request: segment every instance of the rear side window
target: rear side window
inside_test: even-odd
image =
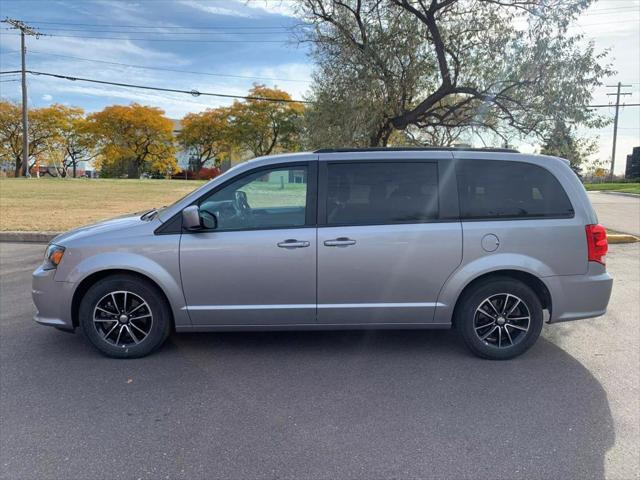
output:
[[[456,165],[461,217],[465,219],[549,217],[554,218],[565,218],[574,216],[574,210],[564,190],[556,178],[546,169],[532,164],[517,162],[474,160],[461,160]]]
[[[410,162],[376,163],[356,162],[358,163],[328,164],[327,203],[327,225],[391,224],[396,223],[419,223],[437,220],[439,208],[438,195],[437,163]]]

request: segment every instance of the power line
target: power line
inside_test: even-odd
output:
[[[279,78],[273,77],[251,76],[225,74],[209,72],[182,70],[163,67],[152,67],[116,62],[66,55],[30,50],[30,53],[34,54],[52,56],[92,62],[111,65],[122,66],[147,70],[166,71],[181,73],[219,77],[238,78],[242,79],[280,81],[302,83],[310,83],[309,80]],[[7,51],[10,53],[20,53],[16,51]]]
[[[280,103],[302,103],[306,104],[313,103],[305,100],[283,99],[279,99],[270,97],[246,96],[207,92],[201,92],[195,89],[189,90],[167,88],[117,82],[105,81],[59,74],[29,70],[25,72],[38,76],[45,76],[74,81],[78,81],[116,86],[141,89],[167,92],[188,94],[196,97],[201,96],[211,96],[225,98],[264,101]],[[13,72],[0,72],[0,74],[11,73]]]
[[[297,103],[312,104],[312,101],[290,99],[290,100],[265,97],[246,96],[216,93],[210,92],[202,92],[195,90],[174,89],[116,82],[105,81],[52,73],[29,70],[25,72],[38,76],[46,76],[73,81],[80,81],[125,87],[179,93],[189,94],[193,96],[213,96],[227,98],[254,100],[289,103]],[[591,104],[583,106],[586,108],[607,108],[616,106],[612,104]],[[636,103],[626,104],[622,103],[617,106],[621,107],[640,107],[640,103]],[[0,75],[14,74],[20,72],[20,70],[12,71],[0,71]]]
[[[134,25],[112,24],[97,24],[85,23],[63,22],[39,21],[30,21],[30,23],[48,25],[86,26],[93,27],[129,28],[167,29],[191,29],[208,30],[231,29],[245,29],[249,30],[262,29],[289,29],[304,25],[292,25],[272,26],[268,25],[262,26],[246,25],[204,26],[182,26],[170,25],[166,26],[158,25]]]
[[[268,43],[281,43],[279,44],[289,43],[289,40],[210,40],[172,39],[142,38],[120,37],[98,36],[70,35],[48,34],[40,34],[40,36],[63,38],[101,39],[132,41],[162,42],[181,43],[261,43],[259,44]]]
[[[257,31],[253,30],[249,31],[240,31],[236,30],[230,31],[192,31],[186,32],[182,31],[176,32],[149,31],[123,30],[103,30],[87,29],[65,28],[43,27],[44,34],[49,31],[77,32],[92,33],[133,34],[162,35],[273,35],[279,35],[288,34],[292,31],[290,30],[273,31],[275,30]]]

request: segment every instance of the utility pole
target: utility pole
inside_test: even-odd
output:
[[[29,147],[28,124],[28,105],[26,75],[26,53],[25,36],[30,35],[38,37],[39,33],[33,28],[27,25],[23,22],[19,20],[7,18],[1,22],[11,25],[15,29],[21,30],[21,71],[22,93],[22,137],[23,142],[22,155],[22,172],[25,177],[30,177],[29,166]]]
[[[617,88],[617,93],[608,93],[607,96],[616,95],[615,111],[612,152],[611,163],[611,168],[609,176],[611,181],[613,179],[614,173],[617,139],[618,121],[619,117],[620,97],[621,96],[631,95],[631,92],[621,92],[621,88],[630,88],[632,85],[622,85],[620,81],[615,85],[607,85],[608,88]]]

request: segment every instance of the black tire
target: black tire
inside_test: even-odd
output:
[[[480,357],[495,360],[506,360],[522,354],[534,344],[540,335],[543,323],[543,309],[539,298],[529,286],[518,280],[507,277],[494,277],[480,282],[464,293],[456,309],[455,320],[456,326],[461,333],[466,344],[473,353]],[[516,306],[514,312],[508,316],[515,320],[508,320],[504,314],[518,301],[523,303]],[[493,316],[485,315],[484,311],[490,311]],[[496,310],[491,310],[490,305],[494,306]],[[528,312],[529,320],[525,320]],[[486,340],[481,339],[487,334]]]
[[[146,356],[161,346],[167,338],[171,329],[171,313],[165,298],[155,285],[135,275],[119,274],[103,278],[90,287],[81,301],[79,311],[79,324],[84,335],[94,347],[109,357],[118,358],[136,358]],[[106,335],[113,328],[117,329],[110,334]],[[112,292],[115,296],[115,308],[113,299]],[[125,315],[127,310],[133,313]],[[94,315],[99,319],[94,321]],[[127,315],[127,319],[120,318]]]

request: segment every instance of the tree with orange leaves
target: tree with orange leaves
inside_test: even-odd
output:
[[[176,161],[173,131],[173,123],[166,117],[161,109],[133,103],[127,106],[116,105],[110,106],[88,117],[89,129],[95,137],[100,155],[98,160],[103,172],[118,176],[126,173],[129,178],[139,178],[142,173],[156,173],[165,176],[180,172]]]

